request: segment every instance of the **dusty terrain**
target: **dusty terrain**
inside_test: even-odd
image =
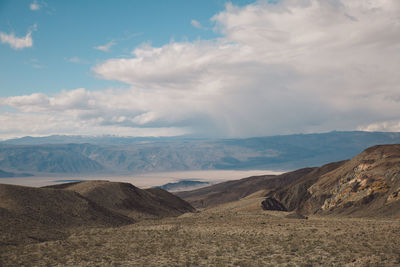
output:
[[[0,266],[28,266],[32,265],[49,266],[210,266],[315,266],[319,265],[330,266],[393,266],[400,265],[400,219],[370,219],[312,216],[307,219],[292,219],[285,217],[291,213],[261,210],[260,202],[265,192],[260,191],[253,194],[239,201],[224,204],[214,208],[195,213],[187,213],[178,217],[158,220],[147,220],[126,226],[109,228],[95,228],[71,231],[70,236],[64,239],[23,245],[7,245],[1,247]]]

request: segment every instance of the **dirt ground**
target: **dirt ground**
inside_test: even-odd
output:
[[[246,202],[255,201],[245,199],[239,203],[231,204],[200,212],[185,214],[179,217],[159,220],[149,220],[117,228],[100,228],[75,231],[66,239],[18,246],[12,245],[0,247],[0,266],[278,266],[400,266],[400,220],[317,217],[309,217],[308,220],[286,218],[287,213],[281,212],[264,211]]]

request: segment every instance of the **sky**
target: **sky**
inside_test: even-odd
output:
[[[174,136],[182,135],[225,138],[263,136],[282,134],[324,132],[336,130],[400,131],[400,0],[267,0],[263,1],[183,0],[112,1],[90,0],[77,1],[23,0],[0,0],[0,139],[28,136],[65,135]]]

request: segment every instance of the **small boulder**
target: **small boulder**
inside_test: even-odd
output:
[[[264,210],[268,210],[283,211],[287,211],[286,207],[281,203],[275,199],[271,197],[268,197],[261,203]]]
[[[308,217],[296,212],[294,213],[289,214],[285,217],[287,218],[294,219],[308,219]]]

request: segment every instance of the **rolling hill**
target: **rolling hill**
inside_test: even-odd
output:
[[[150,217],[163,217],[180,215],[186,212],[193,212],[194,208],[189,204],[172,194],[160,189],[140,189],[128,183],[101,181],[87,181],[60,185],[48,186],[62,188],[64,190],[75,192],[99,205],[108,209],[135,219],[140,219]]]
[[[176,192],[175,194],[188,202],[196,208],[203,208],[216,206],[225,203],[239,200],[256,192],[262,190],[266,193],[282,187],[313,171],[315,168],[305,168],[296,171],[287,173],[280,175],[268,175],[256,176],[245,178],[239,180],[229,181],[190,191]]]
[[[1,238],[0,243],[5,244],[27,242],[34,242],[47,240],[58,239],[66,236],[68,229],[80,227],[93,227],[118,226],[135,222],[134,220],[125,216],[111,211],[83,197],[77,193],[72,191],[52,189],[48,188],[35,188],[19,186],[0,184],[0,236]]]
[[[142,190],[126,183],[113,183],[105,181],[92,181],[88,182],[78,182],[42,188],[37,188],[0,184],[0,245],[7,245],[55,240],[65,238],[71,230],[96,227],[116,227],[133,223],[143,218],[156,218],[179,215],[195,210],[189,204],[175,196],[161,189]]]

